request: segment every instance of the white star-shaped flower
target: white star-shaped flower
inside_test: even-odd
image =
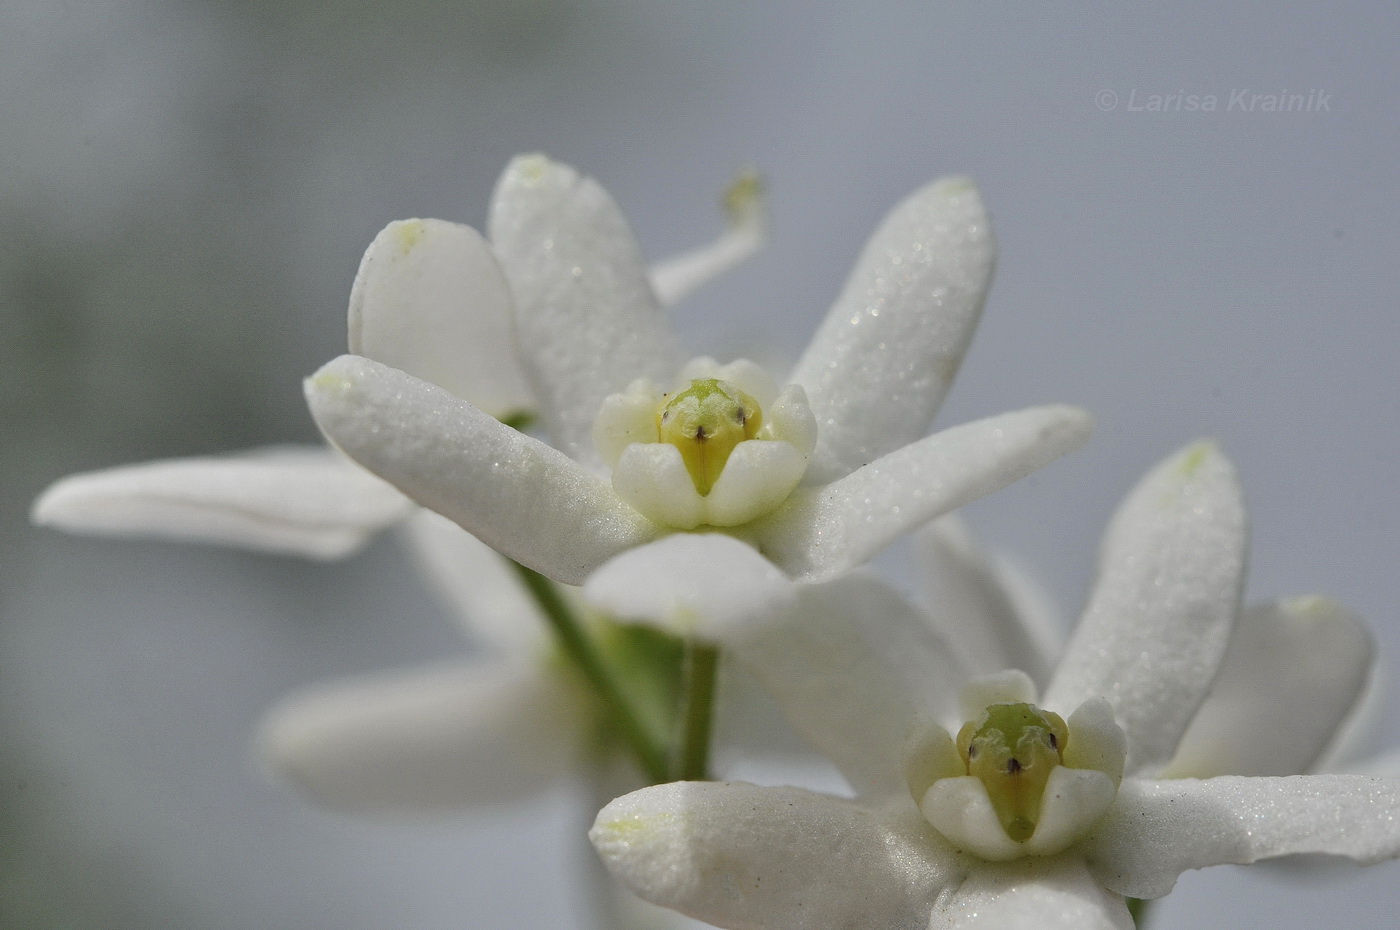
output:
[[[1358,775],[1175,777],[1186,735],[1225,661],[1239,608],[1246,549],[1245,512],[1232,465],[1211,445],[1197,443],[1153,469],[1119,508],[1103,543],[1099,576],[1088,606],[1041,700],[1030,678],[1019,671],[974,679],[955,696],[966,672],[936,623],[876,579],[856,574],[823,586],[772,586],[763,606],[776,618],[765,627],[754,613],[698,614],[661,579],[628,596],[613,581],[637,571],[605,568],[592,583],[595,597],[652,620],[680,608],[696,633],[724,641],[765,679],[798,730],[834,761],[858,793],[854,801],[794,788],[767,788],[739,783],[677,783],[637,791],[604,807],[590,835],[611,870],[640,896],[726,928],[1049,928],[1132,928],[1124,897],[1161,897],[1184,870],[1303,853],[1327,853],[1369,862],[1400,855],[1400,779]],[[1313,753],[1322,727],[1360,688],[1356,675],[1313,690],[1326,706],[1318,710],[1284,697],[1297,716],[1260,721],[1266,756],[1297,737]]]
[[[440,386],[383,362],[351,354],[333,361],[307,381],[307,398],[318,423],[335,446],[424,506],[445,515],[506,555],[558,581],[577,585],[609,557],[679,531],[720,527],[752,544],[794,579],[829,578],[863,562],[898,535],[1030,472],[1084,442],[1091,424],[1085,412],[1064,406],[1034,408],[981,420],[922,438],[968,346],[990,277],[995,249],[976,189],[964,180],[944,180],[918,191],[895,208],[866,247],[846,286],[784,388],[749,361],[684,360],[660,306],[635,239],[612,200],[595,182],[540,156],[524,156],[508,167],[495,193],[490,226],[492,246],[510,285],[519,352],[554,448],[511,429]]]

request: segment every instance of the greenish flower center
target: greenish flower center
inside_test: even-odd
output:
[[[969,773],[983,782],[1000,821],[1008,836],[1016,842],[1024,842],[1033,834],[1040,815],[1046,783],[1053,769],[1061,763],[1069,734],[1062,717],[1026,703],[992,704],[980,718],[964,725],[957,735],[956,745]]]
[[[754,438],[762,424],[761,410],[756,400],[730,383],[717,379],[694,380],[685,390],[664,396],[657,414],[660,440],[677,447],[699,494],[705,497],[713,487],[735,447],[741,442]]]

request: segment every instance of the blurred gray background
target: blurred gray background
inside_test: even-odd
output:
[[[585,804],[567,785],[538,805],[423,823],[368,822],[316,812],[257,774],[246,747],[257,715],[286,691],[321,679],[459,654],[465,646],[388,541],[345,564],[323,566],[217,550],[72,538],[26,527],[27,502],[58,475],[134,460],[314,439],[298,380],[344,348],[344,302],[362,249],[389,219],[426,214],[481,225],[495,175],[513,153],[540,148],[597,176],[621,202],[653,257],[706,240],[720,227],[716,196],[736,166],[756,163],[770,180],[775,242],[763,257],[677,308],[678,323],[696,350],[795,358],[874,223],[902,195],[938,173],[969,172],[981,183],[1002,245],[1000,268],[979,338],[940,422],[952,423],[1042,401],[1079,402],[1099,415],[1100,431],[1087,449],[969,511],[982,535],[1032,568],[1071,616],[1081,605],[1103,523],[1121,494],[1149,465],[1194,436],[1216,435],[1242,469],[1254,518],[1253,598],[1322,591],[1343,599],[1375,623],[1385,659],[1400,664],[1397,349],[1400,87],[1395,51],[1400,11],[1371,3],[952,4],[755,0],[660,4],[636,0],[466,0],[217,2],[213,0],[18,0],[0,6],[0,520],[0,926],[77,929],[583,927],[576,870]],[[1188,875],[1155,915],[1157,927],[1391,926],[1400,865],[1314,876],[1228,868]],[[1242,112],[1232,93],[1313,93],[1310,112]],[[1217,96],[1217,111],[1148,110],[1151,95]],[[1390,691],[1378,746],[1400,744],[1400,695]]]

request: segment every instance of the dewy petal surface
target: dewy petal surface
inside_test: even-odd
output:
[[[845,286],[790,379],[806,387],[818,424],[818,442],[809,477],[811,484],[833,480],[925,435],[960,365],[978,321],[993,268],[995,248],[988,219],[975,186],[965,178],[947,178],[924,187],[896,206],[868,242]]]
[[[593,422],[605,397],[623,390],[636,378],[647,377],[664,385],[683,361],[667,320],[651,290],[642,253],[631,230],[612,198],[592,179],[540,155],[526,155],[513,160],[498,183],[491,210],[490,236],[515,298],[517,331],[522,360],[541,402],[542,414],[554,444],[576,460],[598,463],[592,437]]]
[[[259,750],[269,769],[324,805],[351,810],[427,811],[527,797],[576,763],[579,733],[583,733],[588,703],[542,660],[522,663],[486,663],[386,675],[330,685],[287,700],[266,717],[259,736]]]
[[[1092,429],[1092,418],[1080,408],[1056,405],[1026,409],[952,427],[892,453],[823,488],[796,491],[781,507],[743,530],[758,543],[760,550],[792,576],[802,581],[824,581],[866,561],[899,535],[949,511],[1007,485],[1084,444]]]
[[[870,927],[885,930],[925,930],[936,893],[961,876],[957,857],[906,804],[907,816],[887,815],[845,800],[794,788],[764,788],[742,783],[681,782],[644,789],[613,801],[601,811],[589,836],[613,874],[641,897],[730,930],[826,930],[837,927]]]
[[[1014,862],[991,865],[978,869],[962,884],[945,892],[937,901],[927,930],[1112,930],[1133,930],[1134,924],[1121,897],[1105,891],[1072,855],[1050,858],[1024,858]]]
[[[344,355],[326,365],[306,382],[307,399],[315,420],[329,439],[354,459],[395,486],[422,505],[450,518],[498,551],[558,581],[580,585],[592,570],[611,556],[657,537],[663,531],[618,500],[606,481],[547,445],[513,430],[438,387],[367,359]]]
[[[364,255],[351,292],[348,317],[349,351],[402,370],[444,388],[498,418],[534,409],[535,403],[516,355],[510,292],[489,245],[471,227],[434,219],[414,219],[392,222],[373,241]]]
[[[1241,492],[1234,467],[1212,443],[1196,443],[1156,466],[1131,492],[1113,518],[1103,544],[1098,579],[1085,612],[1046,694],[1045,707],[1067,711],[1096,696],[1111,702],[1128,739],[1128,773],[1166,764],[1207,692],[1223,658],[1238,608],[1246,555],[1246,521]]]
[[[410,515],[412,504],[389,485],[325,448],[271,447],[228,456],[163,460],[74,475],[54,483],[34,504],[31,517],[35,523],[78,533],[193,541],[324,559],[338,559],[356,552],[375,534]]]
[[[1165,776],[1170,777],[1209,777],[1217,775],[1290,775],[1308,772],[1330,746],[1370,682],[1374,661],[1373,638],[1363,621],[1337,603],[1324,598],[1305,597],[1257,605],[1244,612],[1211,691],[1188,728]]]
[[[1221,864],[1247,864],[1261,859],[1300,853],[1322,853],[1345,856],[1367,865],[1400,854],[1400,779],[1360,775],[1317,775],[1280,778],[1230,776],[1210,779],[1124,780],[1117,802],[1084,847],[1091,869],[1105,886],[1127,896],[1153,898],[1168,894],[1183,871]]]

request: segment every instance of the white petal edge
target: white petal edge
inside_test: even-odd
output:
[[[1279,778],[1229,776],[1205,780],[1186,779],[1166,780],[1126,779],[1120,789],[1118,801],[1083,848],[1093,872],[1108,888],[1130,897],[1155,898],[1169,893],[1182,871],[1222,864],[1248,864],[1262,859],[1301,853],[1320,853],[1348,857],[1366,865],[1400,855],[1400,779],[1358,775],[1316,775]]]
[[[1084,444],[1092,431],[1092,417],[1080,408],[1058,405],[1021,410],[950,428],[898,450],[825,487],[796,490],[779,509],[747,526],[743,531],[757,542],[761,551],[796,579],[808,581],[826,580],[865,562],[901,534],[1013,482]]]
[[[357,356],[343,356],[327,364],[305,383],[306,395],[314,418],[327,437],[349,456],[427,508],[446,516],[498,551],[564,584],[581,584],[592,570],[615,554],[660,536],[663,531],[619,500],[605,481],[559,452],[499,422],[438,387],[397,370]]]
[[[960,877],[960,865],[949,849],[916,816],[895,817],[852,802],[795,788],[765,788],[742,783],[681,782],[644,789],[613,801],[601,811],[589,836],[613,874],[641,897],[721,927],[799,930],[854,926],[923,930],[936,894]]]
[[[994,264],[995,243],[976,187],[966,178],[946,178],[915,191],[890,212],[865,247],[846,285],[790,378],[807,389],[819,427],[812,480],[832,481],[924,435],[955,376],[979,319]]]
[[[937,902],[926,930],[1133,930],[1135,925],[1121,897],[1103,889],[1075,856],[1069,855],[1050,858],[1029,858],[1001,864],[985,864],[959,886],[944,893]]]
[[[1128,773],[1160,767],[1172,757],[1182,734],[1206,695],[1223,658],[1238,611],[1246,557],[1247,531],[1242,494],[1234,467],[1212,442],[1198,442],[1171,456],[1148,473],[1121,504],[1105,536],[1097,581],[1083,616],[1046,693],[1045,705],[1055,709],[1076,707],[1093,697],[1107,697],[1128,737]]]
[[[365,812],[425,812],[512,800],[535,793],[576,762],[589,705],[585,696],[549,670],[543,655],[528,663],[487,663],[383,675],[323,686],[286,700],[265,718],[258,737],[259,754],[270,773],[288,782],[319,804],[343,810]]]
[[[348,315],[349,351],[399,369],[446,389],[499,419],[531,411],[536,406],[516,353],[510,291],[488,243],[471,227],[435,219],[412,219],[393,222],[377,235],[364,255],[351,292]]]
[[[54,483],[36,500],[30,515],[34,523],[81,534],[190,541],[328,560],[343,558],[361,549],[374,535],[410,515],[413,505],[391,486],[325,448],[270,447],[217,457],[162,460],[73,475]]]

